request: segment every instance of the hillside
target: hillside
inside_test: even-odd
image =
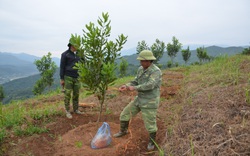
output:
[[[2,84],[5,95],[5,97],[3,100],[3,104],[6,104],[14,100],[28,99],[29,98],[34,97],[34,95],[32,91],[33,89],[33,87],[38,79],[40,79],[40,75],[39,74],[35,74],[35,75],[28,76],[24,78],[21,78]],[[58,68],[56,72],[54,75],[54,83],[50,88],[50,90],[54,90],[59,87],[60,87],[59,78],[59,70]]]
[[[8,103],[12,100],[24,99],[29,98],[33,96],[32,90],[35,83],[38,79],[40,77],[36,74],[35,74],[24,78],[14,80],[7,83],[3,84],[4,92],[5,90],[6,97],[3,101],[4,104]],[[22,67],[22,63],[19,63],[21,61],[25,61],[27,63],[30,63],[36,59],[38,59],[38,57],[24,53],[16,54],[2,53],[4,54],[12,56],[12,55],[16,57],[14,58],[19,60],[15,61],[13,61],[20,64],[20,69],[13,65],[11,69],[10,67],[1,66],[0,67],[4,67],[4,69],[0,71],[0,76],[2,72],[3,75],[8,75],[5,71],[9,73],[15,73],[19,69],[20,73],[25,72],[26,72],[30,74],[32,73],[28,70],[31,66],[33,69],[34,65],[34,64],[31,65],[29,64],[28,67]],[[207,50],[208,55],[213,56],[227,55],[229,56],[237,54],[241,52],[242,52],[243,48],[241,47],[230,47],[224,48],[216,46],[211,46],[206,48]],[[136,72],[137,66],[139,65],[139,61],[136,60],[137,56],[137,54],[132,55],[123,56],[128,62],[131,65],[128,66],[127,75],[134,75]],[[198,61],[198,59],[196,55],[196,51],[191,51],[192,54],[190,59],[189,64]],[[55,88],[59,87],[59,75],[58,71],[55,75],[55,84],[51,88]],[[180,52],[179,52],[177,56],[174,61],[178,62],[180,64],[184,64],[184,62]],[[166,53],[165,53],[163,57],[160,61],[160,63],[166,65],[169,58]],[[117,76],[119,76],[119,72],[117,68],[116,72]],[[117,63],[119,64],[121,59],[117,59]],[[17,76],[14,78],[19,78],[18,76],[14,75]]]
[[[1,149],[2,155],[33,155],[37,156],[50,155],[58,156],[61,155],[74,155],[78,156],[100,155],[104,156],[117,155],[126,155],[130,156],[145,155],[172,155],[176,156],[183,155],[240,155],[245,156],[250,155],[250,93],[249,79],[250,65],[250,56],[237,55],[229,57],[224,56],[216,59],[212,62],[199,66],[194,66],[175,68],[163,70],[163,81],[161,89],[161,102],[158,111],[157,123],[158,129],[156,140],[159,149],[149,152],[145,149],[148,141],[148,135],[145,128],[140,114],[135,117],[130,121],[129,134],[121,138],[112,138],[112,144],[106,148],[95,150],[90,148],[90,143],[98,128],[104,120],[111,126],[111,134],[116,133],[119,129],[119,115],[124,107],[134,98],[137,92],[121,92],[117,91],[117,87],[132,79],[132,77],[120,79],[108,90],[105,104],[106,108],[102,115],[101,122],[97,125],[97,119],[99,110],[97,98],[94,96],[86,96],[83,89],[81,95],[80,102],[85,104],[80,109],[86,113],[82,115],[73,114],[72,120],[66,118],[64,113],[63,96],[59,91],[48,95],[43,95],[39,97],[21,102],[14,103],[2,106],[2,116],[4,117],[0,125],[1,130],[0,137],[0,142],[2,140]]]
[[[16,78],[25,77],[34,74],[38,73],[38,72],[35,65],[33,63],[23,60],[20,59],[7,53],[1,53],[0,51],[0,84],[10,81],[13,79],[18,79]]]
[[[31,75],[38,74],[38,71],[35,66],[34,61],[40,59],[40,57],[23,53],[14,53],[0,52],[0,84],[2,84],[11,81],[15,79],[23,78]],[[58,58],[52,58],[53,61],[59,66],[60,59]]]

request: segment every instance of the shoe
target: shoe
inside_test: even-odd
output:
[[[76,110],[75,113],[78,114],[83,114],[85,113],[78,110]]]
[[[127,131],[121,132],[123,131],[119,131],[119,132],[113,135],[113,137],[117,138],[120,137],[121,137],[127,134]]]
[[[112,136],[116,138],[118,137],[121,137],[127,134],[128,132],[127,131],[129,123],[129,121],[120,121],[120,131]]]
[[[68,111],[66,111],[66,116],[68,119],[72,119],[72,116],[70,112]]]
[[[153,142],[149,142],[147,148],[148,151],[150,151],[154,150],[155,146]]]
[[[156,132],[152,132],[154,133],[150,133],[149,136],[150,136],[148,146],[147,147],[148,151],[150,151],[154,150],[155,146]]]

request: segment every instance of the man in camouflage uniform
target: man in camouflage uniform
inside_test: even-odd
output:
[[[159,105],[160,97],[160,90],[162,78],[162,74],[160,69],[155,65],[153,64],[153,60],[156,60],[152,52],[148,50],[142,50],[136,60],[140,60],[141,65],[138,70],[135,79],[126,85],[122,85],[119,89],[121,91],[129,90],[130,91],[137,90],[138,94],[132,102],[131,102],[125,107],[120,115],[120,132],[114,134],[114,137],[120,137],[126,135],[130,119],[134,116],[141,111],[143,120],[146,128],[149,133],[150,139],[147,148],[149,150],[154,150],[154,144],[156,136],[157,128],[156,119],[157,109]]]
[[[67,118],[71,119],[72,117],[71,113],[70,112],[70,104],[71,94],[73,90],[73,95],[72,99],[73,103],[73,111],[77,114],[84,114],[78,110],[79,96],[80,82],[79,84],[78,77],[78,71],[75,69],[74,68],[75,64],[80,60],[79,56],[78,56],[76,51],[77,49],[77,45],[73,45],[75,44],[70,40],[68,45],[69,49],[65,51],[65,52],[61,54],[60,71],[60,77],[61,81],[60,82],[62,86],[65,90],[64,92],[65,94],[64,101],[65,105],[66,113]]]

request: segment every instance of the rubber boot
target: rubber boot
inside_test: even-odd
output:
[[[152,133],[149,134],[150,137],[149,142],[147,147],[148,151],[150,151],[154,150],[155,146],[155,144],[156,132]]]
[[[115,137],[121,137],[127,134],[128,124],[129,126],[129,121],[120,121],[120,131],[112,136]]]

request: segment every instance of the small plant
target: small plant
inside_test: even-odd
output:
[[[208,100],[211,101],[212,97],[212,93],[208,93],[207,96],[208,96]]]
[[[81,148],[83,145],[82,141],[77,141],[76,140],[75,145],[77,148]]]
[[[245,89],[245,93],[246,99],[245,101],[249,104],[250,104],[250,100],[249,89]]]
[[[105,114],[107,115],[112,114],[112,110],[108,109],[107,108]]]
[[[60,135],[59,134],[58,139],[61,143],[62,141],[62,136]]]
[[[173,127],[171,126],[170,125],[167,129],[167,133],[170,137],[173,133]]]
[[[192,105],[192,97],[191,97],[190,98],[189,97],[187,101],[189,105]]]
[[[242,124],[241,127],[245,127],[246,123],[246,119],[245,118],[246,114],[245,113],[242,120]]]
[[[198,108],[198,113],[201,114],[202,112],[202,108]]]
[[[188,136],[190,137],[190,141],[191,151],[191,155],[194,156],[194,146],[192,138],[192,135]]]

